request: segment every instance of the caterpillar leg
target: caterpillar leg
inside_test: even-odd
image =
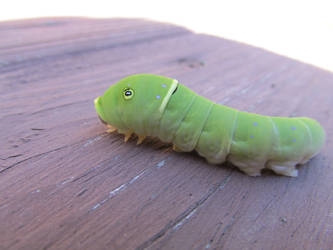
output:
[[[133,130],[127,129],[118,129],[118,131],[119,133],[124,135],[125,136],[124,138],[124,142],[127,142],[130,138],[133,133]]]
[[[230,155],[227,160],[236,166],[242,171],[246,173],[247,175],[255,177],[256,176],[260,176],[261,174],[261,170],[265,168],[264,162],[258,161],[240,159],[232,155]]]
[[[132,131],[129,131],[124,134],[125,135],[124,142],[127,142],[130,138],[133,133]]]
[[[177,152],[184,152],[182,150],[178,148],[175,144],[173,144],[172,149]]]
[[[108,129],[105,131],[108,133],[112,133],[116,131],[118,129],[116,128],[111,126],[111,125],[108,124],[106,125]]]
[[[299,162],[291,161],[280,162],[274,161],[269,161],[267,164],[267,168],[273,170],[276,174],[283,175],[291,177],[297,177],[298,175],[298,171],[295,167],[298,163]]]
[[[112,133],[116,131],[118,129],[114,128],[110,128],[105,131],[108,133]]]
[[[138,145],[142,143],[146,137],[147,136],[138,135],[138,139],[137,144]]]

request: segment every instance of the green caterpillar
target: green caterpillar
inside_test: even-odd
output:
[[[295,177],[299,174],[295,166],[306,162],[320,151],[325,141],[325,132],[318,122],[309,118],[290,118],[265,116],[244,112],[214,103],[209,100],[198,95],[174,79],[148,74],[140,74],[127,77],[110,87],[102,96],[95,99],[95,107],[101,121],[109,126],[108,133],[116,130],[125,135],[126,142],[134,132],[138,135],[138,144],[142,142],[146,136],[158,137],[162,142],[173,143],[173,150],[187,152],[195,150],[209,162],[214,164],[218,164],[228,161],[250,176],[259,176],[262,169],[267,168],[272,170],[277,174]]]

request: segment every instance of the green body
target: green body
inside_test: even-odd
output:
[[[209,100],[198,95],[183,85],[172,79],[160,76],[145,74],[140,74],[127,77],[110,87],[103,96],[95,99],[95,107],[101,119],[107,123],[115,127],[123,134],[132,131],[141,136],[156,136],[164,142],[173,143],[178,150],[186,152],[195,150],[210,162],[217,164],[229,161],[251,176],[257,176],[264,167],[269,168],[279,174],[290,176],[297,176],[295,165],[304,163],[321,150],[325,140],[325,134],[318,122],[308,118],[294,118],[272,117],[244,112],[214,103]],[[124,91],[130,89],[132,95],[128,98],[124,95]]]

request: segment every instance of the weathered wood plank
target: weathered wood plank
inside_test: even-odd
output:
[[[193,33],[180,27],[143,20],[54,18],[7,22],[0,23],[0,101],[1,105],[0,156],[0,249],[177,249],[330,249],[333,245],[333,173],[331,167],[333,122],[332,73],[256,48],[215,37]],[[200,94],[220,103],[244,110],[263,114],[287,116],[310,116],[321,122],[326,129],[328,141],[326,147],[320,155],[301,168],[299,178],[278,177],[268,172],[259,178],[248,177],[229,165],[211,166],[195,154],[183,154],[171,152],[168,147],[155,140],[147,140],[142,146],[136,146],[134,138],[125,144],[121,135],[106,134],[103,125],[98,121],[92,101],[112,83],[127,75],[142,72],[154,73],[174,77]]]

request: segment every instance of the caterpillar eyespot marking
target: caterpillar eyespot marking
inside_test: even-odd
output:
[[[125,88],[123,91],[123,95],[126,100],[127,100],[131,99],[134,95],[134,91],[130,88]]]
[[[174,79],[150,74],[140,74],[127,77],[114,84],[101,96],[95,99],[95,107],[101,121],[107,125],[110,132],[117,131],[125,135],[127,141],[133,132],[138,135],[138,145],[142,142],[146,136],[158,137],[162,142],[173,143],[174,150],[183,152],[196,151],[210,163],[219,164],[229,161],[250,176],[259,176],[262,169],[267,168],[273,170],[276,174],[296,177],[298,172],[296,165],[303,164],[320,152],[325,142],[325,132],[318,122],[312,119],[304,117],[293,118],[281,117],[273,117],[244,112],[214,103],[207,99],[198,95]],[[119,98],[120,93],[123,98]]]

